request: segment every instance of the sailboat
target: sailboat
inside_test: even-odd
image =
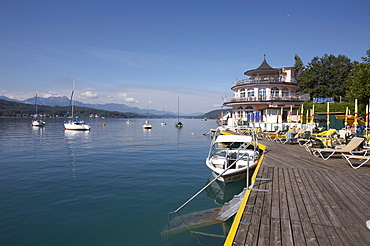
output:
[[[74,118],[74,106],[73,97],[75,88],[75,84],[76,82],[74,79],[73,89],[71,95],[69,106],[67,111],[65,120],[64,125],[64,129],[67,130],[90,130],[90,125],[87,123],[85,121]],[[71,119],[67,120],[68,115],[70,107],[71,109]]]
[[[152,127],[149,122],[148,115],[148,107],[147,110],[147,118],[145,122],[146,123],[142,125],[142,129],[152,129]]]
[[[183,123],[179,121],[179,96],[178,99],[178,114],[177,118],[178,122],[174,125],[178,128],[182,128],[183,127]]]
[[[166,122],[164,120],[164,106],[163,104],[163,108],[162,119],[163,119],[161,123],[161,125],[166,125]]]
[[[37,93],[36,91],[35,102],[35,112],[34,117],[36,118],[32,121],[31,125],[34,126],[44,126],[45,124],[45,122],[41,119],[36,117],[38,116],[37,112],[38,114],[37,109]]]
[[[130,118],[128,117],[126,121],[127,124],[130,124],[131,122]]]

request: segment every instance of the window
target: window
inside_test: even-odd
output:
[[[245,98],[245,89],[241,89],[243,90],[240,90],[240,96],[241,98]]]
[[[282,91],[282,96],[284,97],[288,97],[289,95],[289,90],[287,88],[283,88]]]
[[[274,97],[278,97],[279,95],[279,89],[277,87],[273,87],[271,90],[271,96]]]
[[[245,110],[247,114],[252,113],[253,113],[253,107],[252,106],[249,106],[245,107]]]
[[[248,97],[254,97],[254,88],[249,88],[247,92],[248,93]]]
[[[259,100],[266,100],[266,88],[264,87],[262,87],[258,89],[258,94]]]

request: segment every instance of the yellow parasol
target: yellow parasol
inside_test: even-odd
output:
[[[345,127],[347,127],[348,123],[348,107],[346,107],[346,112],[344,122]]]
[[[281,115],[280,113],[281,117],[281,123],[283,123],[283,107],[281,107]]]
[[[301,110],[300,119],[300,123],[303,123],[304,110],[303,105],[302,103],[301,105]]]
[[[337,119],[345,121],[344,123],[345,125],[347,120],[347,124],[354,124],[355,120],[355,116],[351,115],[346,115],[348,116],[342,115],[335,115],[335,116]],[[357,119],[358,124],[364,126],[365,126],[366,122],[363,121],[359,119]]]
[[[366,113],[365,111],[366,117],[365,125],[366,129],[366,137],[368,135],[368,131],[367,127],[368,129],[369,115],[369,105],[366,105]]]
[[[311,115],[311,122],[309,123],[314,123],[314,103],[312,108]]]
[[[306,123],[309,123],[309,110],[307,110],[306,117]]]
[[[355,99],[355,109],[354,115],[355,117],[353,125],[354,124],[357,128],[358,122],[358,110],[357,103],[357,99]]]
[[[327,102],[327,129],[329,129],[330,123],[330,109],[329,102]]]
[[[297,123],[300,122],[300,118],[299,111],[297,108],[297,113],[296,114],[297,116],[296,121]]]

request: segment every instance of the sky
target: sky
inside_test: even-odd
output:
[[[0,96],[21,100],[34,97],[37,90],[40,97],[59,96],[71,96],[72,82],[76,78],[75,99],[85,103],[121,103],[131,106],[177,112],[178,98],[180,102],[180,114],[206,112],[221,108],[224,99],[234,97],[231,88],[236,80],[246,78],[244,72],[258,67],[262,62],[265,54],[268,63],[274,68],[294,66],[294,54],[299,55],[306,66],[315,57],[322,57],[326,54],[344,55],[352,60],[360,61],[370,47],[370,0],[313,0],[309,1],[243,0],[189,0],[185,1],[173,0],[101,0],[65,0],[61,1],[45,0],[1,0],[0,5]]]

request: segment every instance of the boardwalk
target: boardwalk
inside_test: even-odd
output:
[[[236,231],[231,230],[224,245],[351,245],[370,245],[370,231],[366,226],[366,221],[370,219],[370,163],[356,170],[349,167],[341,157],[333,157],[326,161],[313,156],[298,145],[285,145],[268,141],[260,141],[267,146],[267,153],[262,166],[258,173],[257,177],[270,179],[269,181],[261,180],[255,183],[257,189],[265,189],[270,191],[251,191]]]

